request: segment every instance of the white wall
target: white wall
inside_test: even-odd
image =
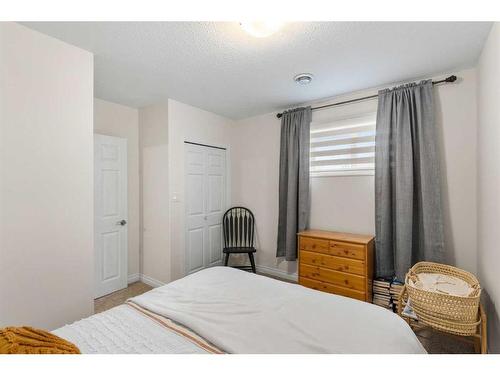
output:
[[[479,277],[483,290],[482,296],[485,303],[488,315],[489,335],[489,352],[500,353],[500,282],[498,278],[498,268],[500,264],[500,254],[498,242],[498,227],[500,219],[500,111],[500,23],[495,23],[491,31],[480,58],[478,66],[478,117],[479,121],[478,132],[478,158],[477,162],[478,168],[478,267]]]
[[[184,256],[185,240],[185,203],[184,199],[185,193],[185,178],[184,141],[188,141],[229,148],[226,153],[229,160],[230,130],[234,121],[201,109],[169,99],[168,104],[168,139],[169,143],[168,152],[169,188],[170,198],[177,196],[177,202],[171,202],[170,209],[170,230],[171,236],[170,240],[171,256],[171,278],[176,279],[185,275],[185,260]]]
[[[443,200],[444,204],[445,240],[449,262],[471,271],[476,272],[476,189],[475,176],[476,130],[476,74],[474,68],[456,73],[461,78],[457,84],[436,86],[436,120],[439,133],[438,145],[442,151]],[[296,269],[295,262],[279,262],[275,257],[278,207],[279,145],[280,121],[272,113],[238,121],[232,131],[232,203],[245,205],[252,209],[256,215],[259,244],[257,263],[264,272],[266,267],[292,274]],[[349,177],[318,177],[311,180],[311,228],[338,230],[357,233],[374,234],[374,176],[355,176]],[[365,113],[376,110],[376,101],[367,101],[313,112],[313,121],[323,121],[356,113]],[[323,104],[373,94],[376,90],[372,89],[335,98],[311,105]]]
[[[238,121],[231,129],[231,179],[232,205],[239,205],[247,207],[253,212],[256,222],[256,246],[258,250],[255,256],[257,265],[274,269],[278,268],[288,273],[296,273],[296,262],[278,261],[275,255],[276,249],[278,218],[278,194],[279,172],[280,136],[280,123],[275,113],[271,113]],[[249,262],[241,257],[238,261]],[[260,271],[267,271],[261,267]]]
[[[476,181],[477,119],[476,84],[477,77],[475,68],[464,71],[458,72],[459,81],[455,84],[448,84],[437,86],[436,118],[439,135],[438,146],[441,150],[442,158],[441,168],[442,176],[445,246],[447,262],[474,273],[477,273],[477,231],[476,224],[477,218]]]
[[[189,141],[218,146],[228,147],[229,155],[229,131],[233,122],[221,116],[169,99],[166,103],[139,109],[140,166],[141,170],[141,192],[142,212],[141,225],[143,229],[141,241],[141,272],[146,281],[154,285],[164,283],[185,276],[185,260],[184,256],[185,236],[184,220],[185,210],[184,141]],[[177,201],[172,201],[173,196],[177,197]]]
[[[142,204],[141,232],[141,274],[155,284],[169,282],[171,278],[170,270],[171,262],[169,226],[170,220],[169,216],[168,155],[168,104],[164,103],[139,109],[141,188],[140,196]]]
[[[27,325],[48,329],[53,329],[93,313],[93,133],[93,58],[92,54],[14,23],[0,23],[0,157],[0,326]]]
[[[128,276],[135,276],[139,274],[139,257],[140,239],[139,224],[140,216],[139,193],[139,142],[138,111],[137,109],[94,98],[94,133],[119,137],[127,139],[127,162],[128,192],[128,221],[127,225],[128,237]]]

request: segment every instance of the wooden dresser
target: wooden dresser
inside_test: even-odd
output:
[[[374,237],[370,236],[326,231],[308,230],[298,234],[299,270],[299,284],[314,289],[345,296],[368,302],[372,302],[373,252]]]

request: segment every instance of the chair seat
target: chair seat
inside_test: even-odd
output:
[[[255,253],[256,251],[257,250],[253,247],[229,247],[223,249],[223,253],[227,254],[232,253]]]

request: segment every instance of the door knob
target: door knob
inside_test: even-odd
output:
[[[120,221],[119,221],[115,224],[119,225],[124,226],[128,223],[127,222],[126,220],[122,220]]]

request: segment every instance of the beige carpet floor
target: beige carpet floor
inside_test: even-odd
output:
[[[136,283],[129,284],[127,288],[120,290],[105,296],[99,298],[94,301],[94,312],[99,313],[105,311],[114,307],[122,304],[128,299],[144,293],[152,289],[149,285],[141,282],[134,282]]]

